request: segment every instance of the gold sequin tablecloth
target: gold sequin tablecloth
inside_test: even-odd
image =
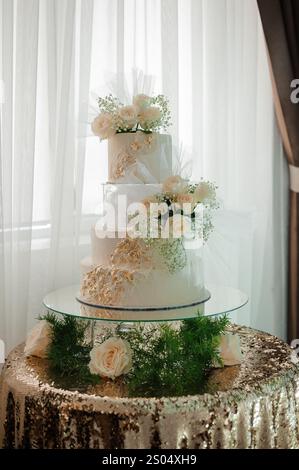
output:
[[[271,335],[247,328],[234,326],[241,338],[244,360],[242,365],[213,370],[208,380],[212,393],[200,395],[174,398],[120,398],[98,394],[93,390],[84,393],[60,389],[48,380],[43,361],[24,358],[22,345],[13,350],[9,356],[2,372],[0,387],[0,440],[2,447],[29,448],[223,448],[299,448],[299,368],[291,362],[289,346]]]

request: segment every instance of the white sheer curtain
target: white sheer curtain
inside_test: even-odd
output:
[[[7,350],[25,337],[27,331],[42,311],[41,301],[47,291],[78,281],[80,250],[80,228],[86,139],[79,139],[79,123],[87,122],[93,11],[93,1],[53,0],[1,0],[1,75],[4,85],[4,97],[1,109],[1,213],[0,336],[5,339]]]
[[[6,340],[8,349],[21,340],[40,312],[42,296],[50,290],[79,280],[79,259],[89,252],[89,228],[99,196],[99,182],[106,179],[105,146],[92,137],[87,138],[88,106],[93,92],[106,92],[107,77],[116,74],[127,77],[130,85],[131,68],[138,68],[156,77],[156,91],[165,93],[171,100],[173,120],[172,132],[175,144],[183,145],[185,157],[193,160],[192,178],[207,177],[217,182],[223,206],[216,219],[216,230],[206,250],[206,281],[227,283],[246,290],[251,298],[250,306],[237,316],[237,321],[284,336],[285,332],[286,177],[275,122],[265,48],[256,5],[252,0],[0,0],[1,24],[0,72],[6,90],[1,110],[1,187],[0,198],[1,216],[0,336]]]

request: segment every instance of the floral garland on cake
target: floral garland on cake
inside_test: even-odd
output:
[[[92,302],[96,302],[107,305],[118,305],[121,301],[125,292],[142,279],[146,279],[153,267],[150,250],[143,240],[137,239],[132,239],[127,237],[119,242],[111,255],[110,265],[106,266],[102,265],[96,266],[92,270],[85,274],[80,291],[85,300]]]
[[[148,133],[157,132],[162,129],[165,130],[171,125],[171,121],[168,98],[161,94],[151,97],[144,94],[139,94],[133,97],[133,102],[129,105],[125,105],[117,98],[110,94],[106,96],[98,98],[98,105],[100,113],[92,122],[91,127],[94,134],[102,140],[110,138],[117,133],[136,132],[139,130]]]
[[[141,215],[139,211],[129,215],[129,236],[133,237],[138,236],[142,238],[151,238],[151,226],[149,223],[149,215],[159,220],[158,228],[158,238],[179,238],[185,236],[190,232],[194,232],[195,227],[194,222],[196,218],[196,209],[200,207],[204,210],[204,216],[202,222],[198,228],[203,238],[203,241],[207,241],[213,229],[212,218],[212,212],[219,208],[219,203],[216,196],[216,192],[217,186],[211,182],[202,180],[200,183],[189,183],[178,175],[171,176],[165,180],[162,186],[162,192],[145,198],[141,202],[146,210],[146,217],[140,219],[140,224],[134,233],[133,228],[134,218]],[[143,221],[147,228],[145,232],[142,225]]]
[[[137,162],[137,157],[140,152],[146,153],[152,150],[156,143],[156,134],[144,134],[142,131],[138,130],[135,134],[134,140],[124,147],[117,156],[112,171],[112,175],[114,179],[118,179],[124,176],[129,167],[134,166]]]
[[[212,220],[213,212],[220,206],[216,196],[216,185],[211,182],[202,180],[198,183],[189,183],[177,174],[166,179],[162,186],[162,192],[148,197],[141,201],[146,210],[141,212],[137,211],[129,215],[128,236],[132,238],[142,238],[145,244],[157,252],[166,265],[171,274],[183,268],[186,264],[187,259],[183,241],[187,239],[201,238],[203,243],[207,241],[214,227]],[[155,231],[151,231],[154,225]]]

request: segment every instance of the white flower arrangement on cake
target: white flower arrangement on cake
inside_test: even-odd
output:
[[[102,98],[98,97],[99,115],[93,121],[91,125],[92,132],[102,140],[107,139],[118,133],[134,132],[141,131],[147,133],[157,132],[162,129],[166,130],[171,125],[168,99],[163,95],[159,95],[151,97],[143,94],[139,94],[133,97],[133,102],[129,105],[125,105],[117,98],[110,94]]]
[[[171,274],[184,268],[187,261],[184,240],[199,240],[203,243],[207,241],[213,229],[212,214],[219,206],[216,194],[216,186],[211,182],[202,180],[198,183],[190,183],[177,174],[169,177],[164,181],[161,192],[148,197],[141,201],[142,209],[128,215],[127,234],[131,239],[142,238],[146,246],[151,247],[163,261]]]
[[[180,176],[176,175],[170,177],[165,180],[162,186],[162,192],[148,197],[141,201],[145,209],[143,218],[138,211],[129,215],[129,220],[130,236],[135,237],[134,224],[138,219],[138,224],[135,225],[139,234],[144,238],[179,238],[192,235],[192,238],[199,235],[196,230],[200,230],[203,241],[207,241],[213,228],[211,215],[212,211],[218,208],[219,204],[216,195],[216,186],[211,182],[202,180],[198,183],[189,183]],[[204,210],[204,216],[197,221],[197,209],[201,206]],[[140,224],[144,224],[140,231]],[[158,219],[158,224],[154,223]]]

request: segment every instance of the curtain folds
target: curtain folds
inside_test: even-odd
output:
[[[32,204],[34,180],[36,115],[36,97],[38,49],[38,35],[39,3],[35,0],[15,3],[8,0],[2,0],[2,45],[2,73],[5,90],[4,100],[1,111],[1,208],[0,212],[1,222],[1,239],[0,288],[1,308],[0,325],[2,334],[8,343],[12,345],[16,331],[26,331],[27,325],[26,313],[29,302],[29,294],[31,253],[32,231]],[[2,313],[9,312],[9,316]]]
[[[274,100],[278,123],[280,130],[288,163],[290,167],[290,172],[294,172],[293,166],[299,168],[299,106],[290,100],[291,91],[290,87],[292,80],[299,77],[299,3],[295,0],[258,0],[258,4],[268,50],[270,70],[272,78]],[[299,211],[299,194],[294,187],[290,187],[289,204],[289,266],[288,271],[289,275],[288,290],[288,334],[289,340],[299,337],[299,233],[298,229]],[[292,182],[293,173],[290,178]]]
[[[0,0],[1,20],[1,75],[5,88],[5,99],[1,107],[1,147],[0,268],[0,338],[5,339],[7,351],[23,339],[27,331],[42,312],[41,302],[44,295],[51,290],[78,281],[79,246],[86,137],[86,126],[88,119],[91,38],[93,21],[93,0]]]

